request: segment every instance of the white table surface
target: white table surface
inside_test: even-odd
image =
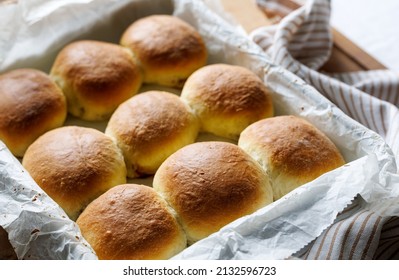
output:
[[[332,9],[331,24],[339,31],[367,52],[378,60],[388,68],[399,72],[399,0],[332,0],[331,5]]]

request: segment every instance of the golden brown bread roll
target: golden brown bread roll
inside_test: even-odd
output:
[[[125,184],[113,188],[92,202],[79,217],[77,221],[83,236],[93,248],[100,259],[139,259],[143,260],[156,259],[168,259],[180,252],[187,246],[186,237],[181,227],[176,220],[174,212],[160,195],[151,188],[146,186],[133,184]]]
[[[75,220],[88,203],[115,185],[126,183],[126,170],[122,154],[117,146],[112,139],[101,132],[91,128],[87,128],[72,126],[65,126],[67,127],[58,128],[48,132],[37,139],[28,149],[23,159],[22,164],[41,188],[56,202],[61,206],[71,219]]]
[[[179,219],[187,235],[189,244],[197,241],[219,230],[220,228],[238,218],[251,213],[260,208],[272,202],[272,190],[269,184],[269,179],[258,163],[236,145],[225,142],[214,142],[198,142],[182,148],[168,158],[156,172],[153,183],[154,189],[160,193],[176,211]]]
[[[273,107],[271,95],[268,90],[259,77],[249,70],[243,67],[223,64],[214,64],[203,67],[192,74],[186,82],[183,88],[181,96],[182,100],[188,104],[199,117],[203,131],[209,132],[217,135],[237,140],[241,131],[249,125],[257,120],[273,116]]]
[[[281,116],[272,118],[261,120],[247,127],[241,134],[239,140],[238,145],[260,163],[266,171],[271,179],[275,201],[301,185],[306,183],[333,169],[337,168],[345,163],[344,159],[332,141],[314,126],[305,120],[294,116]]]
[[[149,91],[137,95],[120,105],[111,118],[106,129],[106,134],[114,138],[123,152],[126,164],[128,176],[132,178],[153,174],[164,160],[171,154],[180,148],[195,141],[199,130],[199,125],[195,115],[191,113],[190,108],[181,101],[178,96],[171,93],[158,91]]]
[[[179,18],[168,15],[153,15],[138,20],[131,24],[122,35],[120,44],[131,49],[138,57],[144,72],[144,82],[174,87],[181,87],[189,75],[199,68],[205,65],[207,60],[207,52],[206,47],[199,33],[191,26]]]
[[[18,69],[0,75],[0,138],[15,156],[22,157],[29,145],[41,135],[49,130],[63,125],[67,114],[66,101],[64,96],[61,91],[48,75],[40,71],[32,69]]]
[[[95,121],[108,119],[118,105],[132,96],[137,93],[142,83],[142,74],[133,55],[129,50],[118,45],[104,42],[84,40],[71,43],[63,48],[57,56],[51,70],[51,75],[63,91],[67,99],[68,106],[68,110],[71,114],[84,120]]]

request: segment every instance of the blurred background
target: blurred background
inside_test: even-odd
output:
[[[399,72],[399,32],[398,28],[399,24],[399,0],[332,0],[331,3],[332,10],[331,21],[332,26],[378,60],[388,68]]]

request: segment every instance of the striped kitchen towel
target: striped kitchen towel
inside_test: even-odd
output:
[[[381,209],[376,205],[373,207],[368,207],[359,195],[354,202],[339,214],[333,225],[328,228],[315,240],[293,256],[300,259],[321,260],[329,260],[333,259],[352,260],[363,260],[378,259],[382,260],[395,259],[399,259],[399,217],[386,215],[386,208]],[[398,203],[398,200],[394,200],[393,203]]]
[[[326,0],[309,0],[299,8],[285,15],[278,24],[262,27],[255,30],[250,34],[251,39],[261,47],[269,56],[273,63],[280,65],[300,77],[315,88],[348,115],[370,129],[381,135],[392,149],[399,161],[399,74],[389,70],[379,70],[332,74],[318,71],[329,58],[331,53],[333,43],[330,25],[330,2]],[[322,235],[293,256],[304,259],[399,259],[399,217],[389,216],[389,211],[379,209],[377,205],[372,206],[366,205],[359,197],[338,216],[334,224],[324,231]],[[288,10],[278,0],[258,0],[258,4],[273,15],[280,15]]]

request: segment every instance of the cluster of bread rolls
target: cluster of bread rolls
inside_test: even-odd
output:
[[[252,213],[279,198],[295,188],[344,163],[339,151],[329,139],[308,122],[293,116],[274,117],[272,94],[259,77],[244,67],[221,64],[205,65],[207,60],[206,46],[198,32],[180,19],[165,15],[155,15],[136,20],[123,34],[119,45],[95,41],[76,41],[64,47],[55,59],[50,75],[31,69],[15,70],[0,76],[0,96],[5,102],[0,103],[0,137],[15,155],[22,157],[23,165],[42,189],[62,207],[71,219],[76,220],[84,236],[101,259],[167,259],[178,253],[188,245],[208,236],[238,218]],[[108,121],[104,133],[91,128],[63,125],[67,112],[76,117],[89,121]],[[180,96],[164,91],[153,90],[137,94],[144,82],[182,89]],[[220,141],[195,142],[201,131],[238,142],[238,145]],[[154,175],[153,188],[137,184],[127,184],[127,177],[135,178]]]
[[[113,188],[97,199],[87,207],[77,221],[82,233],[101,258],[110,259],[158,259],[172,256],[185,248],[185,244],[190,245],[216,232],[229,223],[253,212],[273,202],[301,185],[311,181],[319,176],[344,164],[344,159],[334,144],[317,128],[302,118],[291,116],[279,116],[260,120],[248,126],[240,135],[238,145],[221,141],[209,141],[190,144],[178,150],[168,157],[156,171],[151,189],[147,187],[136,185],[124,185]],[[170,220],[170,228],[161,230],[165,224],[159,220]],[[123,189],[130,194],[126,197],[122,196]],[[147,193],[151,193],[152,198],[145,199]],[[151,205],[162,205],[154,210]],[[126,215],[121,213],[130,213],[128,220]],[[122,203],[123,198],[130,202]]]
[[[217,231],[227,224],[272,202],[272,190],[267,176],[258,163],[234,143],[208,141],[190,144],[177,151],[165,160],[155,174],[153,188],[135,184],[128,184],[114,187],[89,204],[76,221],[79,226],[85,238],[97,253],[100,258],[109,259],[162,259],[169,258],[178,253],[189,245]]]
[[[201,37],[195,29],[180,19],[166,15],[156,15],[141,19],[133,23],[122,36],[120,44],[88,40],[72,42],[61,49],[55,59],[49,74],[33,69],[20,69],[0,74],[0,138],[15,156],[23,158],[22,163],[40,186],[63,207],[71,218],[75,219],[87,203],[114,185],[126,182],[126,172],[131,177],[152,173],[168,155],[184,145],[194,142],[198,132],[198,121],[189,108],[177,96],[164,92],[145,93],[133,100],[129,99],[136,95],[144,82],[178,86],[194,71],[206,63],[207,54],[205,45]],[[99,131],[81,127],[68,127],[56,129],[63,126],[68,113],[86,121],[108,121],[119,105],[128,100],[113,117],[107,132],[111,137]],[[150,78],[163,72],[165,76],[158,82]],[[158,148],[162,142],[166,145],[170,145],[170,149]],[[180,69],[178,77],[172,76],[167,77],[170,73],[174,73]],[[150,40],[138,36],[151,33]],[[132,112],[127,112],[131,109],[129,104],[133,104]],[[163,42],[155,45],[154,41]],[[128,164],[126,169],[125,159]]]

